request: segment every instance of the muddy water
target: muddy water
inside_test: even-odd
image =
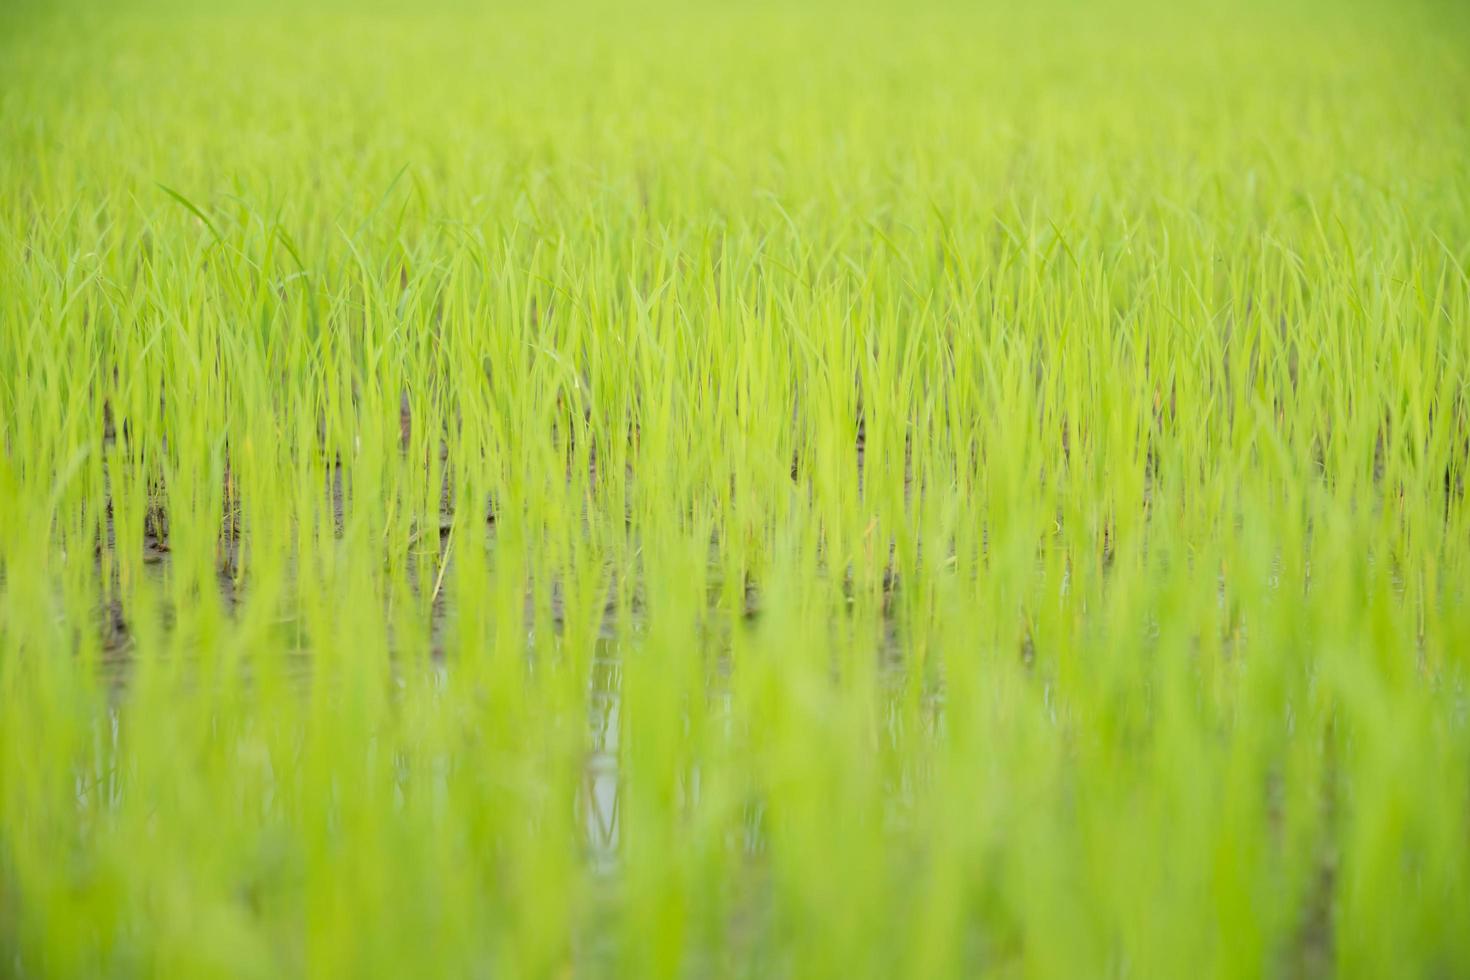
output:
[[[621,843],[622,755],[622,631],[640,632],[643,625],[643,598],[636,582],[627,596],[608,595],[593,652],[586,688],[585,759],[577,792],[587,861],[594,872],[611,873],[617,869]],[[472,536],[481,517],[454,530],[455,504],[447,476],[441,486],[438,526],[419,532],[406,561],[406,576],[417,595],[430,594],[429,653],[441,672],[450,669],[445,652],[453,614],[447,591],[439,587],[454,563],[453,535],[460,535],[460,546]],[[95,618],[101,647],[100,665],[113,697],[112,716],[126,698],[134,640],[128,612],[116,597],[100,600]],[[141,548],[144,575],[164,596],[173,561],[167,515],[160,510],[148,513]],[[217,576],[218,597],[228,618],[248,596],[250,583],[238,581],[239,537],[226,533],[219,545]],[[885,615],[883,637],[877,652],[884,671],[899,683],[903,669],[902,645],[892,615]],[[324,474],[323,490],[330,497],[331,517],[338,536],[343,533],[346,505],[342,467],[332,465]],[[104,566],[113,568],[106,595],[118,595],[115,564],[104,562],[104,554],[119,548],[109,506],[102,538],[97,545],[99,576]],[[544,590],[552,627],[559,632],[564,623],[564,599],[560,583],[551,580]],[[305,685],[313,674],[310,654],[303,649],[289,655],[292,673]],[[759,614],[760,597],[754,585],[746,582],[739,618],[752,619]],[[533,642],[537,612],[535,590],[528,585],[525,602],[525,627],[528,646]],[[497,536],[496,516],[487,505],[483,512],[484,546],[493,549]],[[709,603],[718,601],[720,566],[711,553]],[[410,440],[412,423],[405,400],[399,415],[405,452]],[[729,703],[723,677],[710,677],[710,697]],[[749,848],[759,849],[759,815],[751,822]],[[163,629],[172,628],[173,611],[162,609]],[[859,430],[858,456],[860,481],[864,446]],[[887,577],[884,593],[891,593],[897,583]],[[713,673],[728,674],[728,658]],[[225,522],[238,531],[238,518]]]

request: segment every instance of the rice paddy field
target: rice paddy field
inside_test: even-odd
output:
[[[1470,973],[1470,13],[1459,2],[897,3],[379,4],[14,0],[0,8],[0,975],[20,977],[1457,977]]]

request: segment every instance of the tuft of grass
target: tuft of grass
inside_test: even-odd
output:
[[[0,973],[18,976],[1450,976],[1470,964],[1470,505],[1470,23],[1456,5],[1419,3],[1040,4],[1020,11],[958,4],[541,6],[181,4],[68,0],[0,11]]]

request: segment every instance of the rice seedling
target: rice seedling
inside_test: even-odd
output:
[[[946,3],[746,5],[367,6],[21,0],[0,12],[0,966],[10,976],[1456,976],[1470,969],[1470,505],[1470,17],[1455,3],[1042,4],[1017,11]]]

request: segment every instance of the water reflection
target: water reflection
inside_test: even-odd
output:
[[[583,771],[580,797],[589,860],[595,871],[609,872],[616,869],[619,839],[620,768],[619,764],[622,669],[620,652],[616,643],[598,640],[589,674],[587,692],[588,718],[588,754]]]

